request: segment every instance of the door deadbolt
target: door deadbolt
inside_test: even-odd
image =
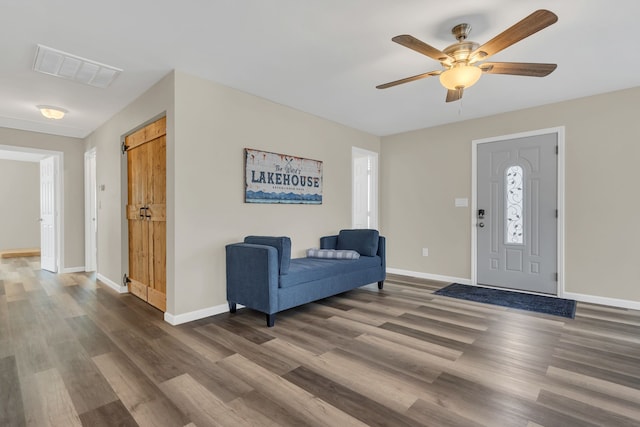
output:
[[[478,225],[481,229],[482,228],[485,226],[483,222],[479,222],[481,223],[478,223]]]

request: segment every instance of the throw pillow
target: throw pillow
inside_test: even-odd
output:
[[[342,230],[339,232],[336,249],[341,250],[354,250],[363,256],[376,256],[378,249],[379,233],[377,230],[367,229],[353,229],[349,230]]]
[[[360,255],[357,251],[351,250],[345,250],[323,249],[312,248],[307,250],[307,257],[310,258],[338,259],[343,259],[348,260],[359,259]]]

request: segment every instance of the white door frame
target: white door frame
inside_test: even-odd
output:
[[[51,156],[55,158],[55,166],[54,170],[55,176],[54,180],[55,190],[56,217],[55,221],[56,245],[56,259],[57,273],[64,273],[64,220],[64,181],[62,178],[62,171],[64,171],[64,154],[61,152],[52,152]]]
[[[369,192],[370,200],[370,217],[371,221],[370,228],[378,229],[379,225],[378,187],[379,185],[378,181],[379,153],[372,151],[356,147],[352,147],[352,156],[351,160],[352,178],[352,227],[355,223],[355,215],[356,205],[354,196],[355,194],[355,179],[354,157],[368,157],[373,160],[372,163],[370,179],[371,187]]]
[[[56,216],[54,223],[56,238],[56,249],[55,263],[57,272],[62,274],[64,263],[64,182],[62,178],[62,172],[64,169],[64,152],[45,150],[27,147],[18,146],[0,145],[0,151],[9,152],[20,153],[27,157],[31,161],[39,163],[41,159],[48,157],[55,157],[55,166],[54,170],[55,176],[54,180],[55,192]],[[39,189],[33,191],[40,191],[40,187]]]
[[[470,215],[471,235],[471,284],[477,287],[477,215],[477,152],[479,144],[550,134],[557,134],[558,150],[557,205],[558,211],[557,250],[558,286],[557,291],[557,297],[563,297],[565,292],[564,244],[564,234],[565,212],[564,206],[565,192],[565,130],[564,126],[556,127],[481,139],[472,141],[472,202]]]
[[[84,153],[84,166],[85,208],[85,271],[97,271],[97,243],[96,239],[97,215],[97,195],[96,166],[96,149],[95,147]]]

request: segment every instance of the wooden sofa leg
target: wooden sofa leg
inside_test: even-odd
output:
[[[236,313],[237,310],[236,303],[229,302],[228,305],[229,305],[229,309],[230,313]]]
[[[266,314],[266,322],[268,327],[273,327],[275,323],[275,314]]]
[[[378,288],[379,290],[383,289],[383,287],[384,281],[379,281],[378,284]]]

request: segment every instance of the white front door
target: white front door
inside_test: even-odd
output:
[[[477,239],[477,284],[558,295],[557,283],[557,232],[557,199],[558,165],[557,156],[558,136],[555,132],[494,142],[477,144],[477,209],[476,213]]]
[[[56,159],[53,155],[40,161],[40,218],[41,240],[41,268],[53,272],[57,272],[56,257],[57,240],[55,223],[56,221],[55,181],[56,179]]]

